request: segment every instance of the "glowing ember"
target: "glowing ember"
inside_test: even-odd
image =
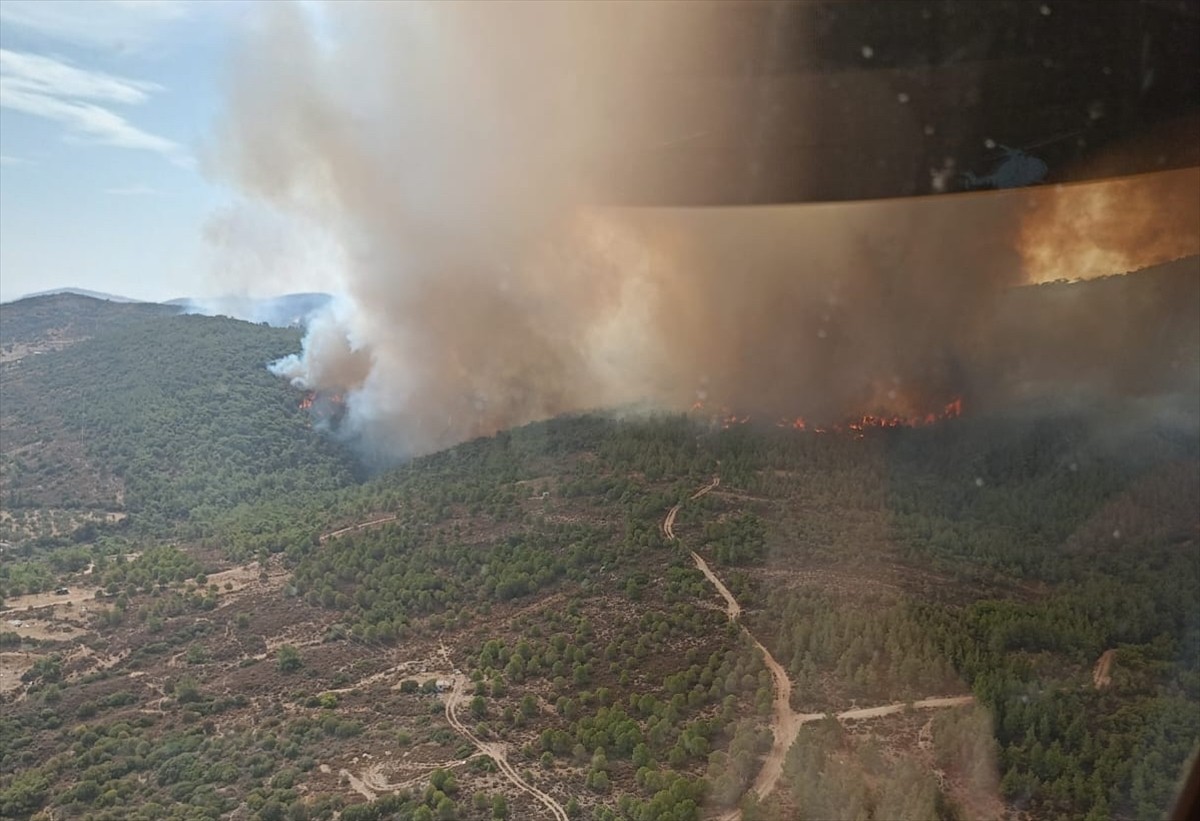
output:
[[[943,406],[941,410],[907,416],[893,415],[888,416],[867,414],[857,418],[825,426],[813,426],[803,417],[781,418],[774,425],[779,428],[818,434],[832,433],[853,435],[857,438],[863,438],[866,431],[874,429],[924,427],[961,416],[963,412],[963,399],[955,398]],[[749,416],[740,417],[724,408],[721,415],[712,419],[714,424],[720,424],[722,429],[728,429],[734,425],[744,424],[750,420]]]
[[[345,409],[345,396],[340,392],[327,394],[316,391],[307,391],[302,398],[298,406],[299,410],[306,411],[319,418],[326,418],[335,416]]]

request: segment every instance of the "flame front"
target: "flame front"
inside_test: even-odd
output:
[[[310,418],[310,424],[314,421],[323,423],[336,422],[344,413],[346,406],[346,399],[344,394],[340,392],[328,393],[310,390],[305,392],[298,405],[298,409],[307,413]]]
[[[819,434],[849,434],[861,439],[868,430],[878,429],[923,427],[959,417],[963,414],[963,398],[956,397],[943,405],[941,409],[918,414],[900,415],[885,415],[865,414],[859,417],[827,425],[813,425],[802,416],[781,418],[774,423],[777,428]],[[734,426],[746,424],[751,420],[751,415],[740,415],[727,408],[721,408],[719,413],[710,419],[714,427],[719,425],[722,430],[727,430]],[[691,410],[703,410],[703,403],[695,403]]]

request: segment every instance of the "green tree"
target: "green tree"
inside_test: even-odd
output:
[[[175,696],[178,702],[182,704],[193,703],[200,700],[201,696],[198,684],[195,678],[190,675],[183,675],[176,683],[174,689]]]
[[[284,673],[296,671],[303,666],[302,658],[298,650],[293,645],[285,644],[279,647],[277,653],[278,668]]]

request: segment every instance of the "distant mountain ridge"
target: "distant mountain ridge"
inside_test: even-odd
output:
[[[10,300],[9,304],[28,299],[66,294],[113,302],[130,304],[133,303],[147,303],[147,300],[131,298],[120,295],[80,288],[70,287],[51,289],[24,295],[15,300]]]
[[[55,349],[95,336],[100,331],[134,321],[180,313],[179,307],[146,302],[108,300],[67,290],[42,295],[27,297],[14,302],[0,303],[0,345],[22,344],[29,347],[30,353]]]
[[[334,299],[331,294],[320,292],[298,292],[269,297],[252,297],[240,295],[229,295],[207,298],[181,297],[162,302],[146,301],[108,293],[69,287],[28,294],[19,299],[0,303],[11,318],[32,309],[36,313],[45,313],[54,304],[65,307],[64,299],[71,301],[71,314],[86,309],[73,300],[83,299],[123,306],[141,306],[192,314],[222,316],[279,327],[291,327],[303,325],[308,318],[328,305]],[[51,320],[51,316],[44,316],[43,321]]]
[[[181,307],[186,312],[214,316],[222,315],[257,323],[265,322],[274,327],[291,327],[303,325],[308,318],[328,306],[333,299],[332,295],[321,292],[301,292],[261,298],[237,295],[229,295],[204,299],[184,298],[172,300],[167,304]]]

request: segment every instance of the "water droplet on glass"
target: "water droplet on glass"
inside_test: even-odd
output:
[[[1114,539],[1119,539],[1121,536],[1121,532],[1119,529],[1115,529],[1112,534]]]
[[[1046,4],[1042,4],[1039,9],[1040,13],[1044,16],[1051,16],[1052,10],[1050,6]]]
[[[923,127],[924,135],[928,136],[932,136],[935,132],[934,126],[928,124]]]
[[[872,47],[868,45],[864,45],[861,50],[862,56],[866,59],[870,59],[874,56],[874,51]]]
[[[825,329],[822,328],[817,331],[818,338],[823,339],[827,338],[827,333]]]
[[[908,94],[901,91],[897,96],[898,101],[902,104],[906,104],[910,98]]]
[[[994,149],[997,145],[995,141],[990,138],[985,138],[984,143],[985,147],[989,149]]]
[[[983,487],[984,483],[984,481],[981,477],[977,477],[975,480],[975,485],[978,487]]]

